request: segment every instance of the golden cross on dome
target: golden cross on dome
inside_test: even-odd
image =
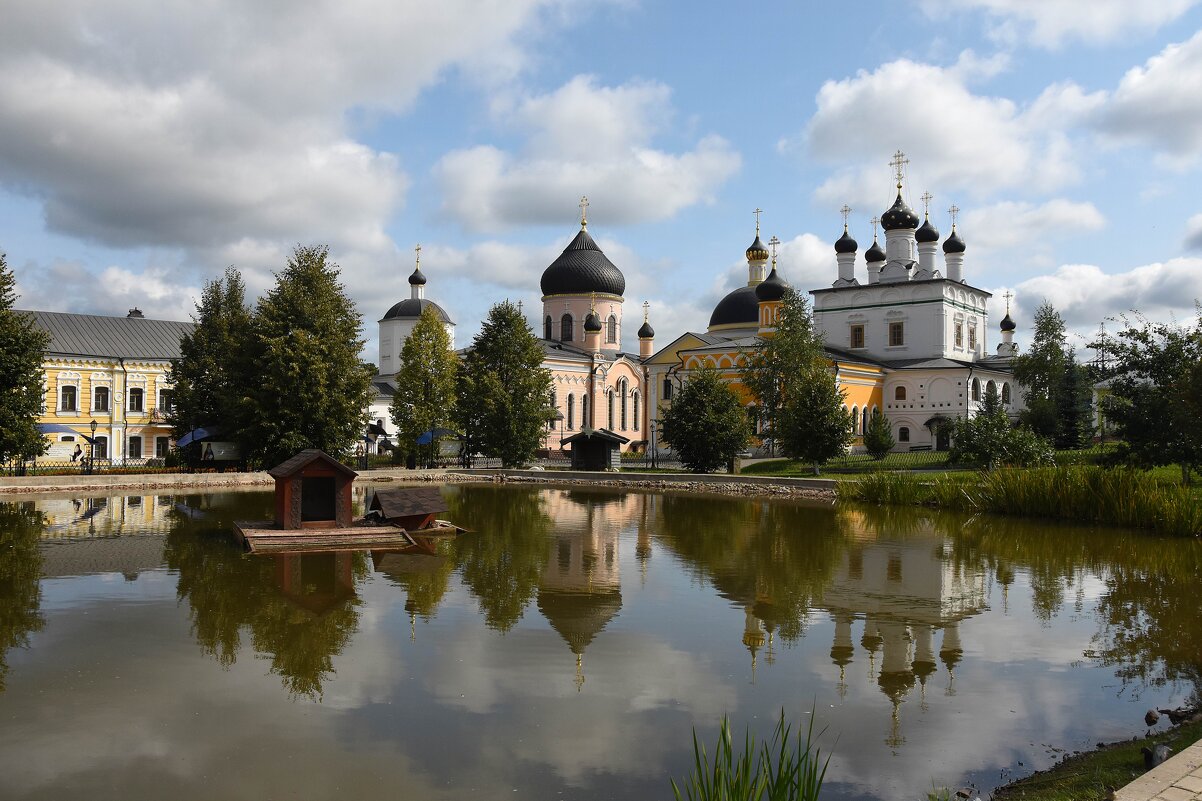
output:
[[[909,161],[905,156],[904,151],[898,150],[895,153],[890,163],[894,170],[897,183],[897,188],[900,190],[903,184],[905,165],[908,165]]]
[[[880,222],[880,218],[878,216],[874,216],[870,221],[873,227],[874,241],[877,237],[877,227]]]
[[[582,196],[578,204],[581,210],[581,225],[582,229],[587,228],[587,210],[589,203],[587,196]]]
[[[415,247],[416,261],[415,268],[420,268],[420,256],[422,247],[419,242]]]
[[[649,302],[645,300],[642,305],[644,312],[644,323],[648,322],[649,312]]]
[[[1014,295],[1010,290],[1007,290],[1003,296],[1006,302],[1006,314],[1009,315],[1010,311],[1010,302]]]
[[[928,191],[924,192],[921,198],[924,204],[924,216],[929,218],[929,209],[930,203],[934,196]]]
[[[774,269],[776,267],[777,255],[777,248],[780,244],[780,240],[775,235],[769,240],[769,244],[772,254],[772,263]]]
[[[758,238],[760,231],[760,216],[763,210],[757,207],[753,212],[756,218],[756,234]]]
[[[847,230],[848,226],[848,219],[850,214],[853,210],[848,204],[844,204],[840,210],[844,221],[845,231]]]
[[[949,214],[951,215],[952,225],[952,229],[955,230],[957,216],[960,210],[957,206],[953,204],[948,210]]]

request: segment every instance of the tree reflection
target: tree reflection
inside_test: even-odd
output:
[[[464,583],[478,600],[488,627],[507,633],[519,621],[538,590],[540,578],[548,557],[549,532],[553,523],[547,511],[545,495],[537,489],[464,485],[448,498],[450,519],[473,532],[455,539],[454,550]]]
[[[271,672],[279,676],[289,695],[321,699],[324,682],[334,675],[333,658],[343,650],[359,625],[359,603],[353,585],[367,574],[365,553],[266,556],[246,556],[229,541],[226,527],[179,521],[168,536],[165,552],[169,568],[178,572],[177,598],[189,604],[192,631],[203,652],[225,667],[233,665],[241,648],[244,628],[249,632],[252,647],[271,661]]]
[[[40,631],[44,624],[40,609],[40,580],[42,569],[42,556],[38,542],[45,525],[45,517],[31,502],[19,503],[0,503],[0,692],[4,691],[8,669],[6,654],[12,648],[27,647],[30,633]]]
[[[399,551],[372,553],[374,569],[406,592],[405,610],[411,614],[429,618],[433,616],[450,586],[450,579],[455,569],[454,554],[455,546],[453,540],[445,538],[419,537],[414,547]]]

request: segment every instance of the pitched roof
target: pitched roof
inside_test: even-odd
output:
[[[194,324],[190,322],[156,320],[134,317],[114,317],[43,311],[19,311],[31,317],[37,327],[49,333],[51,338],[47,351],[49,355],[112,358],[168,360],[180,357],[180,339],[194,330]]]
[[[368,508],[381,511],[385,517],[390,519],[432,514],[447,511],[449,507],[438,487],[400,487],[377,490]]]
[[[562,440],[562,444],[573,444],[577,442],[586,442],[592,440],[598,440],[605,441],[617,444],[623,444],[630,441],[628,438],[603,428],[599,429],[593,429],[587,428],[574,435]]]
[[[356,472],[319,449],[305,449],[278,465],[268,470],[267,473],[274,478],[281,478],[293,475],[315,460],[321,460],[335,469],[349,475],[353,478],[358,475]]]

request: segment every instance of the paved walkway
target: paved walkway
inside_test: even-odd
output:
[[[1197,742],[1116,792],[1115,801],[1202,801],[1202,742]]]

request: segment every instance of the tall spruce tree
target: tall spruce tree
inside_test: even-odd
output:
[[[1065,409],[1062,397],[1070,351],[1067,345],[1066,327],[1062,317],[1046,299],[1035,311],[1031,346],[1028,351],[1016,357],[1013,364],[1015,378],[1024,388],[1026,409],[1022,412],[1021,420],[1036,433],[1048,439],[1060,440],[1061,428],[1073,425],[1062,420],[1060,416]]]
[[[177,439],[200,426],[222,426],[232,435],[238,426],[248,382],[242,375],[245,351],[250,341],[251,312],[245,301],[245,284],[239,271],[232,266],[227,268],[223,279],[216,279],[206,284],[193,316],[195,328],[181,339],[181,358],[172,361],[170,379],[172,383],[173,401],[168,418]]]
[[[863,439],[865,448],[872,457],[877,460],[883,459],[892,449],[895,445],[891,424],[885,416],[877,409],[873,409],[869,422],[864,431]]]
[[[298,246],[277,279],[276,286],[258,301],[251,323],[251,336],[244,353],[246,402],[240,417],[239,443],[248,457],[265,465],[279,463],[305,448],[317,448],[335,456],[349,452],[364,435],[374,370],[359,358],[363,345],[361,316],[340,283],[338,266],[329,260],[327,246]]]
[[[50,336],[36,327],[31,317],[12,310],[17,298],[14,275],[8,268],[5,254],[0,253],[0,462],[15,460],[24,461],[41,455],[48,450],[48,443],[36,426],[45,401],[43,385],[43,359]]]
[[[1091,388],[1086,368],[1077,363],[1074,353],[1070,351],[1067,355],[1064,373],[1057,396],[1057,416],[1058,426],[1054,442],[1058,449],[1077,449],[1085,447],[1089,444],[1093,434]]]
[[[732,462],[739,451],[746,445],[751,434],[750,422],[733,390],[721,380],[715,368],[705,367],[693,374],[666,410],[661,413],[663,439],[669,444],[684,466],[693,472],[708,473]]]
[[[458,375],[457,388],[458,422],[465,438],[464,446],[469,452],[500,459],[505,467],[515,467],[530,462],[542,442],[546,425],[554,413],[549,401],[552,387],[550,372],[542,367],[543,351],[517,306],[507,300],[492,307],[464,360]]]
[[[807,297],[790,287],[784,295],[776,332],[751,354],[744,381],[760,404],[775,405],[772,423],[774,440],[789,457],[813,464],[816,475],[821,464],[845,452],[853,438],[850,414],[844,407],[844,393],[838,386],[826,355],[822,336],[814,329]]]
[[[396,376],[396,392],[390,406],[390,416],[398,431],[398,444],[417,453],[417,439],[425,432],[450,426],[455,422],[456,378],[458,364],[446,328],[432,306],[426,305],[401,350],[399,371]],[[433,438],[425,448],[428,462],[437,455],[438,441]]]

